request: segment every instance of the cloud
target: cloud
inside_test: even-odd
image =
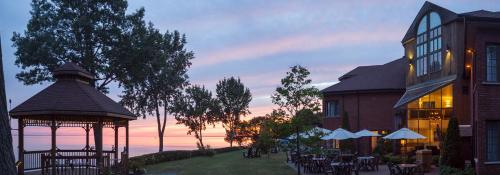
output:
[[[193,66],[207,66],[225,62],[248,60],[261,58],[282,53],[294,53],[303,52],[332,47],[342,46],[348,46],[366,44],[373,44],[383,42],[396,42],[400,40],[400,35],[397,34],[403,31],[392,29],[389,26],[386,30],[365,31],[343,32],[335,32],[320,34],[303,33],[275,39],[269,39],[261,40],[249,43],[245,43],[221,49],[204,54],[200,54],[199,58],[195,60]]]

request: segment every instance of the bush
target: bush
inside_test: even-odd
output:
[[[447,131],[445,137],[442,155],[440,164],[444,166],[448,166],[456,168],[463,168],[464,166],[464,162],[461,156],[460,150],[461,148],[460,138],[459,131],[459,123],[457,117],[452,117],[449,122]]]
[[[242,149],[241,147],[226,147],[224,148],[220,148],[212,149],[208,148],[203,150],[182,150],[170,151],[166,151],[138,156],[133,157],[129,158],[129,169],[136,170],[142,168],[146,165],[156,164],[158,163],[186,159],[193,157],[206,156],[212,157],[216,154],[234,151]]]
[[[444,165],[440,167],[440,175],[474,175],[475,173],[473,168],[469,167],[468,167],[463,170],[460,169],[447,166],[444,166]]]
[[[438,166],[439,166],[440,155],[439,157],[439,155],[433,155],[432,158],[432,164]]]
[[[387,162],[391,162],[397,164],[401,163],[403,162],[401,156],[399,155],[394,155],[391,153],[387,154],[386,154],[381,157],[382,162],[387,163]]]

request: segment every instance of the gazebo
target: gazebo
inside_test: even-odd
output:
[[[37,174],[102,174],[106,172],[112,172],[115,174],[127,174],[129,150],[129,120],[136,120],[136,116],[122,106],[111,99],[91,86],[94,76],[87,71],[73,63],[69,62],[64,64],[53,72],[53,77],[57,80],[53,84],[33,96],[10,111],[11,118],[18,119],[18,138],[19,142],[18,163],[18,173],[33,172]],[[24,149],[24,127],[51,127],[51,150],[32,150],[28,151]],[[70,127],[83,128],[86,134],[86,144],[82,145],[82,149],[70,150],[62,150],[57,147],[57,130],[61,127]],[[103,128],[110,128],[114,129],[114,147],[110,150],[103,150]],[[118,133],[120,127],[124,127],[126,135],[125,140],[125,146],[119,160]],[[95,148],[89,145],[89,133],[93,129]]]

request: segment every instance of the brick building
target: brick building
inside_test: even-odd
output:
[[[349,121],[351,130],[356,131],[366,129],[381,133],[387,133],[391,131],[395,128],[393,120],[396,115],[396,111],[391,109],[403,94],[405,90],[405,72],[403,68],[407,63],[404,57],[383,65],[365,66],[357,67],[339,78],[339,83],[322,90],[324,97],[323,107],[325,116],[323,126],[329,129],[335,129],[341,126],[343,113],[347,113],[350,119]],[[358,145],[360,153],[370,153],[377,141],[366,138],[361,138]]]
[[[440,144],[442,140],[442,133],[447,130],[449,118],[455,117],[459,120],[462,143],[462,154],[464,161],[468,161],[475,165],[478,174],[491,174],[495,172],[500,172],[500,65],[496,64],[500,57],[500,12],[494,12],[482,10],[464,13],[456,13],[427,1],[416,16],[402,40],[404,51],[404,58],[379,66],[369,66],[359,67],[341,77],[339,83],[323,90],[325,115],[324,126],[330,129],[339,127],[340,119],[337,115],[348,112],[351,123],[351,128],[355,131],[362,129],[367,129],[376,131],[395,130],[402,127],[407,127],[427,137],[426,139],[407,142],[407,146],[414,150],[426,146],[440,149]],[[383,67],[403,61],[397,71]],[[395,87],[394,80],[402,78],[402,88],[387,88],[392,85]],[[358,144],[360,152],[371,151],[361,145],[371,144]],[[371,68],[380,70],[366,71]],[[385,89],[378,86],[385,85]],[[386,75],[378,78],[377,75]]]

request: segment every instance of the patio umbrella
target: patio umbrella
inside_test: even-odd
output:
[[[425,139],[426,137],[421,135],[418,133],[411,130],[407,128],[401,128],[401,129],[390,134],[382,138],[387,139]]]
[[[401,128],[401,129],[390,134],[382,138],[387,139],[397,140],[400,139],[425,139],[426,137],[422,135],[407,128]],[[406,153],[407,148],[406,145],[408,144],[404,144],[405,150],[405,155]]]
[[[377,133],[375,133],[371,131],[365,129],[360,131],[359,131],[355,133],[356,136],[361,137],[373,137],[382,136]]]
[[[341,128],[339,128],[335,130],[334,131],[327,135],[322,137],[321,139],[324,140],[333,140],[331,139],[338,140],[342,140],[354,138],[359,138],[355,134],[351,132]]]
[[[299,134],[301,138],[308,138],[312,136],[321,135],[323,135],[331,133],[333,131],[323,128],[319,127],[315,127],[305,132],[303,132]],[[296,134],[292,134],[292,135],[287,138],[289,139],[296,139]]]

